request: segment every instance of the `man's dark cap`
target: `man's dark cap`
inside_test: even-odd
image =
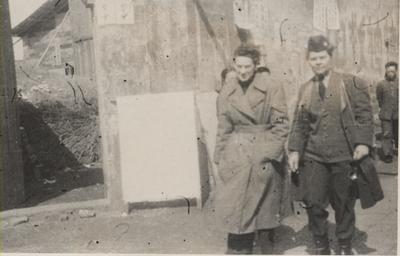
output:
[[[394,66],[397,70],[398,68],[398,63],[394,61],[390,61],[385,64],[385,68],[387,68],[391,66]]]
[[[326,37],[322,35],[318,35],[314,36],[311,36],[308,41],[308,48],[307,46],[308,51],[316,52],[327,51],[332,51],[335,47],[332,45],[330,43]]]

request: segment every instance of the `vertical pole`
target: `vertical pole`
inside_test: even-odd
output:
[[[0,58],[1,62],[0,69],[1,74],[0,97],[1,119],[2,123],[0,133],[0,142],[1,146],[0,159],[0,171],[1,203],[0,208],[3,210],[13,208],[24,200],[24,181],[19,129],[19,120],[18,116],[16,78],[14,60],[14,55],[12,43],[10,17],[8,0],[1,0],[0,5],[1,24],[0,39]]]

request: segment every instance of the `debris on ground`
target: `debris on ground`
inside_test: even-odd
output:
[[[56,183],[57,180],[55,178],[49,179],[45,179],[47,178],[43,179],[43,184],[52,184]]]
[[[27,216],[22,216],[20,217],[14,217],[9,220],[10,225],[12,226],[16,226],[21,224],[26,223],[30,220],[29,219]]]
[[[6,221],[2,220],[1,222],[0,220],[1,225],[1,229],[3,229],[9,226],[7,225],[10,224]]]
[[[26,200],[17,207],[30,207],[61,195],[76,188],[94,186],[98,183],[103,183],[104,179],[101,168],[101,164],[96,164],[96,168],[87,169],[78,173],[79,169],[84,168],[82,164],[89,164],[93,160],[98,159],[98,138],[94,138],[98,132],[95,110],[85,111],[81,109],[72,110],[59,103],[51,102],[33,104],[20,98],[18,104],[20,115],[20,126],[24,128],[20,130],[21,138],[24,175],[24,183]],[[91,200],[104,197],[100,192],[93,193],[86,195],[71,195],[79,200]],[[90,136],[89,137],[89,133],[94,133]]]
[[[65,173],[69,172],[73,172],[74,170],[72,168],[68,167],[67,166],[64,170],[64,172],[67,172]]]
[[[95,217],[96,215],[96,214],[93,210],[81,209],[80,209],[78,213],[81,219],[82,218],[88,218]]]
[[[86,243],[86,247],[89,248],[100,244],[100,241],[98,240],[91,240]]]
[[[69,215],[67,214],[62,214],[60,217],[60,221],[63,222],[70,220],[69,219]]]
[[[99,160],[99,148],[100,150],[99,131],[97,113],[92,110],[83,108],[75,110],[70,109],[59,102],[42,102],[38,107],[38,109],[41,114],[44,121],[54,132],[58,137],[60,141],[60,144],[64,145],[81,163],[87,164]]]

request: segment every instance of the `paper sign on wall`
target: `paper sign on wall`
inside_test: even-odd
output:
[[[339,10],[337,0],[314,0],[313,16],[313,20],[314,28],[320,30],[320,31],[325,33],[327,29],[333,30],[337,30],[340,29],[339,18]]]
[[[337,0],[328,0],[327,5],[327,28],[331,30],[338,30],[340,29],[339,14],[339,10]]]
[[[250,29],[253,25],[250,20],[249,13],[249,4],[248,0],[234,0],[233,3],[234,23],[239,27],[245,29]]]
[[[97,22],[99,26],[103,25],[114,24],[134,24],[134,4],[132,0],[112,0],[114,1],[106,0],[96,0],[95,4],[97,17]]]

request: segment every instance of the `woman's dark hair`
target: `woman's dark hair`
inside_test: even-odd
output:
[[[254,46],[250,45],[240,45],[234,52],[234,61],[235,59],[235,58],[241,56],[248,57],[252,59],[254,64],[257,65],[259,64],[260,60],[260,53],[258,49]]]
[[[386,63],[385,66],[386,69],[391,66],[394,66],[396,69],[397,71],[398,67],[398,63],[393,61],[390,61]]]

